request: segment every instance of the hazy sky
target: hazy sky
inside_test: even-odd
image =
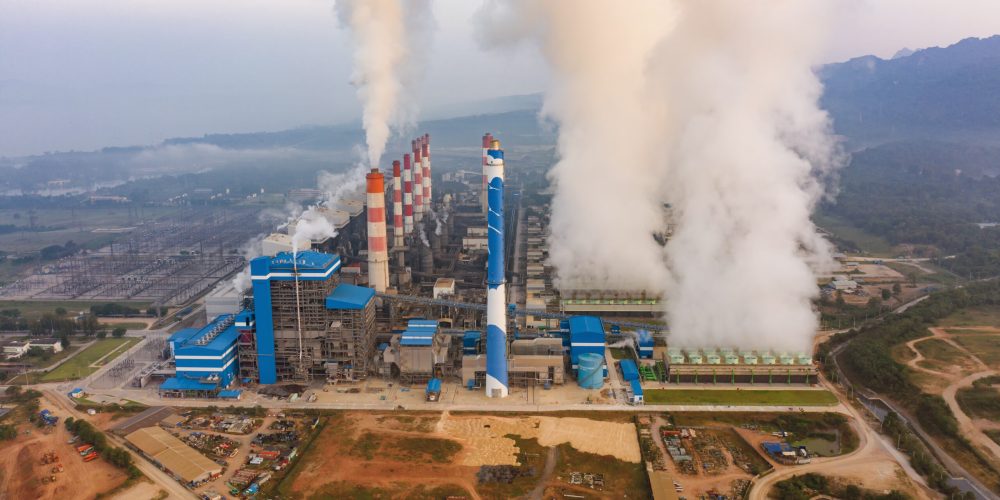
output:
[[[0,155],[21,155],[53,150],[88,150],[110,145],[152,144],[168,137],[200,135],[204,133],[275,130],[309,124],[329,124],[355,120],[359,110],[354,90],[348,83],[351,72],[350,44],[332,12],[332,0],[0,0]],[[540,91],[545,87],[546,71],[541,59],[529,47],[506,53],[481,52],[474,35],[479,0],[436,0],[434,6],[437,25],[426,75],[417,93],[422,108],[429,109],[453,102]],[[1000,0],[849,0],[834,21],[827,61],[835,61],[869,53],[889,58],[899,48],[949,44],[969,36],[1000,34]]]

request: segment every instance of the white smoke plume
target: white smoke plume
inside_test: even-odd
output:
[[[482,15],[488,46],[528,39],[537,42],[553,71],[542,114],[559,123],[558,161],[549,174],[555,190],[552,207],[550,255],[561,288],[625,288],[664,293],[673,346],[727,346],[788,351],[808,350],[818,321],[811,302],[818,292],[814,272],[829,262],[830,248],[808,218],[840,160],[827,115],[817,105],[822,88],[813,72],[832,11],[832,1],[776,0],[765,6],[733,0],[603,2],[599,0],[577,0],[568,16],[565,3],[552,0],[512,0],[490,3]],[[663,249],[651,237],[664,228],[663,203],[672,204],[676,231]]]
[[[551,264],[555,267],[558,288],[572,288],[661,290],[666,280],[661,250],[652,235],[663,228],[663,217],[656,179],[661,177],[660,163],[654,161],[661,140],[650,125],[647,67],[650,55],[672,23],[673,7],[659,0],[633,0],[611,4],[602,0],[557,1],[553,0],[512,0],[490,3],[480,15],[486,45],[495,46],[535,40],[552,69],[542,114],[558,123],[558,161],[548,175],[555,189],[552,205],[549,246]]]
[[[809,352],[818,321],[811,302],[818,294],[815,267],[830,261],[830,247],[810,221],[811,210],[823,193],[822,182],[841,162],[827,115],[817,106],[822,87],[812,70],[822,47],[829,4],[788,0],[770,2],[766,7],[736,0],[711,0],[686,3],[675,28],[658,48],[654,57],[657,86],[666,98],[664,132],[671,139],[665,157],[668,168],[664,183],[677,217],[677,230],[666,246],[671,276],[666,304],[672,343],[679,346],[723,346]]]
[[[234,277],[231,282],[234,287],[238,292],[242,292],[250,288],[252,284],[249,263],[249,261],[262,255],[263,251],[262,247],[265,234],[260,234],[247,241],[240,249],[241,255],[245,258],[247,265],[238,273]]]
[[[363,105],[362,120],[366,135],[368,165],[377,166],[384,152],[392,127],[412,120],[415,113],[412,99],[403,99],[404,83],[414,81],[421,71],[423,59],[421,45],[429,42],[432,10],[429,1],[379,0],[337,0],[336,13],[342,25],[350,30],[356,47],[354,55],[355,68],[353,81]]]
[[[292,236],[293,254],[300,250],[310,248],[312,240],[320,240],[338,235],[336,229],[327,217],[328,209],[336,208],[339,202],[348,194],[358,192],[364,184],[366,169],[362,163],[358,163],[350,171],[338,173],[323,171],[318,173],[318,185],[323,194],[323,199],[319,205],[311,206],[297,216]]]

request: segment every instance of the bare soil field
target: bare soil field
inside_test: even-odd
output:
[[[552,488],[569,488],[589,492],[588,498],[620,497],[621,493],[642,491],[646,486],[634,424],[592,420],[578,417],[453,415],[447,414],[344,412],[331,416],[323,430],[305,453],[299,466],[279,487],[279,492],[309,498],[377,497],[436,498],[457,495],[473,498],[507,498],[513,493],[503,484],[480,484],[477,477],[481,466],[507,466],[517,468],[530,461],[531,476],[519,479],[517,492],[524,495],[533,488],[540,494]],[[604,491],[570,483],[568,473],[577,472],[609,475]],[[564,477],[555,474],[557,466],[568,471]]]
[[[45,499],[94,498],[99,494],[109,492],[125,482],[126,476],[122,471],[100,458],[84,463],[72,445],[66,443],[71,437],[62,422],[67,415],[52,404],[47,406],[44,398],[41,405],[60,417],[59,423],[47,432],[26,423],[18,426],[19,435],[13,442],[5,442],[0,448],[0,499]],[[53,464],[42,465],[43,454],[54,451],[65,471],[52,473]],[[44,484],[42,478],[56,476],[55,482]],[[24,434],[25,430],[30,430],[30,434]]]

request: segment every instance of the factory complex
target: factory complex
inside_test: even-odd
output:
[[[242,390],[287,384],[348,384],[375,379],[428,386],[427,395],[440,394],[442,381],[495,398],[507,397],[511,387],[553,388],[574,382],[584,390],[602,390],[611,379],[621,394],[613,397],[632,404],[643,403],[643,383],[687,383],[812,384],[818,380],[809,354],[760,352],[727,348],[696,350],[667,347],[662,339],[663,326],[652,321],[661,299],[638,291],[553,290],[543,243],[549,222],[544,208],[524,202],[519,174],[507,181],[501,144],[488,133],[482,139],[482,179],[448,175],[450,190],[433,191],[429,134],[412,141],[412,151],[392,163],[390,183],[377,167],[366,174],[365,193],[349,193],[312,211],[336,229],[335,234],[316,237],[295,247],[296,226],[309,220],[292,220],[282,233],[273,233],[263,240],[264,254],[249,261],[250,287],[244,291],[230,287],[206,297],[207,325],[179,330],[168,338],[169,356],[158,391],[162,397],[241,398]]]

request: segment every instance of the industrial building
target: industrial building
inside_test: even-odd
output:
[[[201,329],[190,328],[181,330],[173,334],[168,341],[176,367],[176,374],[163,382],[158,389],[163,396],[215,396],[234,382],[238,371],[236,346],[239,333],[235,326],[237,315],[221,315]],[[247,312],[241,314],[243,320],[251,313]]]
[[[411,152],[392,162],[391,177],[374,168],[367,173],[365,192],[351,193],[313,211],[339,231],[337,235],[311,241],[311,247],[292,252],[293,225],[264,239],[265,254],[250,261],[251,295],[222,285],[205,299],[214,319],[203,328],[182,330],[169,339],[177,373],[161,385],[160,392],[169,396],[239,397],[230,385],[358,381],[377,376],[408,384],[428,384],[440,394],[440,381],[452,381],[494,397],[506,397],[511,387],[549,387],[574,380],[585,389],[602,389],[611,369],[621,371],[629,403],[643,404],[642,380],[681,382],[794,382],[814,380],[815,370],[807,356],[735,351],[730,349],[691,350],[657,347],[652,334],[663,326],[629,321],[660,312],[659,298],[633,291],[553,290],[544,242],[548,219],[544,205],[505,220],[505,212],[516,203],[505,200],[504,154],[497,140],[484,138],[483,173],[466,180],[466,191],[438,192],[441,199],[434,199],[428,135],[413,140]],[[629,346],[633,358],[610,366],[605,356],[610,343]],[[510,270],[505,263],[514,238],[525,242],[521,269]],[[520,289],[524,305],[508,304],[507,281],[513,274]],[[609,332],[600,316],[613,318]]]
[[[262,256],[251,261],[255,326],[253,335],[243,337],[240,343],[241,376],[263,384],[271,384],[281,381],[307,381],[317,378],[356,380],[366,377],[374,357],[375,337],[375,321],[374,290],[340,282],[338,273],[341,263],[339,256],[312,251],[303,251],[296,254],[280,253],[274,257]]]

